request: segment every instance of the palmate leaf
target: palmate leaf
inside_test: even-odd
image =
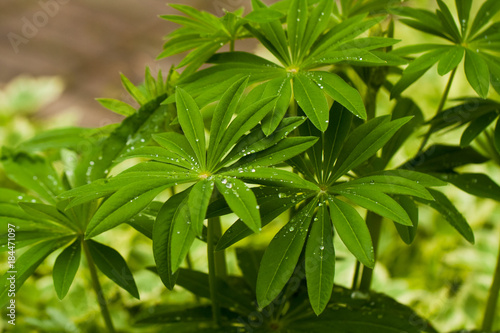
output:
[[[199,11],[189,6],[183,5],[170,5],[176,9],[188,16],[166,15],[162,15],[159,17],[184,26],[167,35],[167,41],[164,45],[163,50],[157,58],[160,59],[174,55],[185,51],[192,50],[179,64],[177,68],[187,66],[183,74],[195,72],[205,61],[225,44],[244,37],[246,34],[242,27],[244,23],[253,18],[255,14],[245,20],[241,18],[242,11],[226,12],[222,18],[218,18],[207,12],[203,11]],[[276,18],[276,11],[265,11],[264,13]]]
[[[400,21],[418,30],[446,39],[446,43],[440,46],[436,45],[430,47],[410,46],[404,47],[403,53],[411,54],[426,52],[411,63],[404,72],[402,77],[392,89],[391,97],[396,97],[431,67],[433,59],[439,58],[438,74],[443,75],[457,68],[464,57],[464,68],[468,82],[480,97],[486,98],[489,88],[490,82],[495,85],[498,71],[497,64],[489,59],[497,57],[488,53],[492,51],[498,53],[498,45],[488,39],[490,33],[494,36],[496,32],[495,23],[488,28],[482,29],[490,20],[492,16],[500,9],[499,5],[490,0],[484,2],[475,17],[473,23],[469,25],[470,12],[472,4],[472,0],[456,1],[459,22],[458,26],[450,10],[442,0],[438,0],[439,9],[435,13],[425,10],[409,8],[403,8],[393,9],[393,13],[412,18]],[[443,47],[445,51],[439,55],[438,50]],[[409,68],[415,68],[410,73]],[[452,42],[452,46],[447,42]]]
[[[87,240],[84,246],[88,246],[89,252],[95,264],[100,271],[119,286],[127,291],[135,298],[139,299],[139,293],[132,274],[123,257],[114,249],[103,244],[91,240]]]
[[[306,239],[308,229],[312,219],[314,210],[319,202],[315,198],[304,207],[283,227],[273,239],[266,250],[262,259],[259,270],[256,289],[257,299],[259,306],[263,308],[272,302],[281,291],[291,276],[294,270]]]

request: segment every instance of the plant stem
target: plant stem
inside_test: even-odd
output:
[[[232,39],[230,41],[230,52],[234,52],[235,48],[235,41],[236,40]]]
[[[361,265],[361,264],[357,259],[356,261],[355,269],[354,274],[351,289],[354,290],[358,289],[359,276]]]
[[[434,116],[435,116],[442,112],[443,109],[449,94],[453,80],[455,76],[457,69],[457,67],[452,70],[452,71],[450,75],[446,86],[440,101],[438,107]],[[423,140],[417,152],[417,155],[423,150],[429,139],[431,135],[430,128],[425,135]]]
[[[225,254],[225,250],[221,250],[219,251],[215,251],[214,255],[215,257],[215,268],[216,276],[223,278],[227,278],[227,267]],[[214,230],[213,237],[214,235],[214,242],[218,241],[222,235],[222,229],[220,217],[216,217],[212,219],[211,223],[213,224]]]
[[[499,251],[495,270],[492,284],[490,288],[487,302],[483,320],[482,327],[482,331],[492,331],[493,324],[494,322],[497,304],[500,291],[500,247]]]
[[[98,278],[96,267],[91,255],[86,241],[82,241],[85,255],[87,260],[92,282],[93,288],[96,294],[97,298],[101,311],[101,313],[105,322],[108,332],[112,333],[116,332],[114,328],[107,304],[107,303]]]
[[[212,313],[214,325],[219,328],[221,320],[220,310],[217,292],[217,281],[215,257],[215,233],[217,229],[216,222],[213,218],[208,220],[207,241],[207,254],[208,260],[209,282],[210,293],[212,305]]]
[[[367,212],[366,222],[372,239],[373,245],[374,256],[376,260],[376,254],[378,246],[380,235],[382,218],[381,216],[370,211]],[[370,290],[371,283],[373,275],[373,269],[364,266],[363,269],[361,279],[359,286],[360,290],[365,292]]]

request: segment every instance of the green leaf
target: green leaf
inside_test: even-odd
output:
[[[230,150],[235,143],[248,131],[255,127],[273,107],[276,99],[276,97],[270,97],[258,101],[241,111],[230,124],[227,129],[224,136],[221,141],[215,156],[218,158],[222,157],[226,152]]]
[[[185,198],[175,211],[173,218],[172,226],[170,228],[170,248],[172,272],[176,272],[185,259],[195,238],[190,217],[190,210],[188,204],[188,198]]]
[[[440,179],[425,173],[422,173],[414,171],[401,169],[391,170],[380,171],[373,174],[376,175],[395,176],[405,178],[409,180],[417,182],[420,185],[425,187],[438,186],[446,186],[447,182],[440,180]]]
[[[311,222],[314,210],[318,203],[316,198],[300,210],[276,235],[270,243],[265,252],[261,262],[258,274],[256,290],[258,304],[262,309],[269,304],[276,298],[292,275],[307,237],[307,230]]]
[[[393,299],[382,294],[372,292],[364,293],[341,287],[335,286],[332,296],[332,301],[319,318],[312,311],[308,312],[304,310],[308,305],[299,303],[296,307],[296,311],[291,310],[283,319],[284,325],[283,330],[294,332],[318,333],[333,332],[332,327],[338,333],[368,332],[373,333],[437,333],[430,323],[416,314],[411,308],[397,302]],[[420,324],[415,325],[416,321]]]
[[[188,159],[173,152],[167,149],[161,147],[151,146],[147,146],[139,148],[133,150],[128,153],[123,154],[114,161],[119,162],[132,158],[148,158],[152,160],[172,164],[183,167],[187,169],[191,169],[194,165],[194,161],[192,159]]]
[[[457,67],[462,60],[464,56],[464,48],[460,46],[449,47],[449,50],[442,54],[442,56],[439,61],[438,66],[438,74],[442,76],[446,74]]]
[[[350,170],[355,168],[372,156],[387,143],[387,142],[397,131],[400,128],[413,117],[405,117],[388,122],[374,119],[360,126],[353,131],[346,140],[335,165],[332,171],[332,175],[328,178],[332,181],[336,180]]]
[[[446,196],[440,192],[430,189],[429,190],[432,195],[433,195],[434,199],[433,201],[428,201],[416,198],[416,200],[424,203],[428,205],[433,208],[441,214],[447,222],[457,230],[466,240],[472,244],[474,244],[474,236],[473,232],[471,228],[463,216]]]
[[[450,38],[443,33],[443,28],[442,23],[439,19],[436,14],[431,12],[427,10],[405,7],[402,6],[397,8],[391,8],[390,12],[393,14],[409,17],[413,20],[407,19],[400,19],[400,23],[401,22],[415,29],[440,37],[448,39]]]
[[[425,187],[419,184],[418,181],[414,181],[401,177],[382,175],[373,175],[352,180],[344,183],[336,184],[330,188],[332,191],[345,190],[357,191],[362,192],[366,189],[383,192],[384,193],[407,195],[414,196],[429,200],[433,199],[432,195],[427,191]]]
[[[469,17],[472,4],[472,0],[455,0],[455,4],[457,9],[459,22],[460,22],[461,32],[462,36],[465,36],[466,34],[467,29],[469,21]]]
[[[86,239],[92,238],[99,234],[115,227],[120,224],[125,222],[141,211],[162,191],[176,183],[176,179],[172,180],[167,178],[162,180],[156,179],[152,179],[139,183],[133,183],[123,187],[115,193],[102,204],[89,222],[86,232]]]
[[[489,71],[487,63],[475,52],[469,49],[466,49],[464,67],[466,76],[468,81],[472,87],[481,98],[486,98],[488,93],[489,87]]]
[[[9,269],[1,278],[2,283],[1,284],[2,288],[0,292],[0,304],[5,305],[8,301],[10,297],[8,296],[10,285],[12,280],[7,278],[14,276],[16,294],[29,276],[30,277],[47,256],[58,248],[66,244],[74,238],[74,236],[66,236],[45,241],[34,245],[25,252],[16,260],[15,269],[16,273],[12,273]]]
[[[284,15],[284,14],[278,11],[267,8],[260,8],[254,10],[244,17],[247,20],[256,23],[268,23],[273,21],[280,20]]]
[[[178,275],[172,268],[172,260],[173,258],[171,240],[174,233],[174,218],[182,209],[182,212],[186,212],[185,203],[189,191],[183,191],[174,195],[165,202],[158,213],[155,221],[153,227],[152,239],[153,243],[153,253],[156,265],[157,271],[164,285],[171,291],[175,285]],[[188,233],[184,233],[183,235],[188,235]],[[173,259],[177,261],[177,257]]]
[[[214,183],[212,180],[204,179],[195,184],[191,191],[189,195],[188,202],[189,209],[190,213],[190,220],[192,224],[193,232],[198,236],[202,235],[203,226],[203,222],[205,218],[208,206],[211,198],[214,187]]]
[[[441,145],[433,145],[413,159],[405,163],[401,168],[413,170],[421,172],[447,172],[452,170],[457,167],[468,164],[479,164],[488,161],[488,159],[480,154],[470,146],[463,148],[453,146]]]
[[[245,180],[245,182],[260,184],[279,187],[287,187],[315,191],[319,190],[318,186],[289,171],[272,168],[257,168],[253,169],[247,168],[249,169],[242,169],[227,171],[220,174],[222,176],[234,177]]]
[[[151,135],[160,130],[160,126],[165,120],[167,112],[167,107],[159,104],[166,98],[165,94],[155,99],[150,101],[143,105],[137,112],[123,120],[119,126],[107,137],[99,148],[96,154],[92,155],[87,165],[81,164],[83,175],[87,181],[92,181],[106,177],[116,158],[127,149],[132,150],[141,146],[144,146],[146,141],[150,141]]]
[[[124,74],[120,73],[122,83],[124,87],[129,93],[141,106],[145,105],[148,101],[141,91],[127,78]]]
[[[127,264],[122,256],[114,249],[103,244],[88,239],[84,245],[88,247],[89,252],[95,264],[100,271],[119,286],[127,291],[135,298],[139,299],[139,293],[132,274]]]
[[[353,255],[363,264],[368,267],[373,267],[375,263],[372,241],[369,231],[364,220],[359,214],[355,208],[345,202],[338,199],[330,195],[328,198],[331,218],[338,234],[342,241]]]
[[[473,36],[492,19],[497,12],[500,11],[500,3],[495,0],[486,0],[481,6],[475,17],[470,30],[469,35]]]
[[[302,45],[300,49],[303,50],[301,55],[305,57],[305,51],[309,50],[314,43],[318,38],[327,28],[334,5],[333,1],[325,0],[320,0],[317,6],[310,13],[303,39],[302,40]]]
[[[403,73],[407,73],[407,74],[419,72],[429,68],[437,62],[439,61],[443,54],[443,50],[440,48],[426,53],[417,58],[409,64]]]
[[[323,87],[325,92],[333,99],[342,105],[360,119],[366,119],[366,112],[364,104],[359,91],[348,84],[340,77],[333,73],[318,71],[310,71],[307,76],[311,76],[318,86]]]
[[[97,98],[96,100],[104,107],[118,114],[125,116],[129,116],[135,113],[135,108],[134,108],[128,104],[122,101],[110,98]]]
[[[307,241],[305,253],[305,266],[307,283],[307,287],[310,303],[316,315],[320,315],[326,307],[330,299],[333,289],[335,269],[335,253],[333,243],[333,233],[331,221],[325,204],[319,207],[315,220],[311,225],[311,229]]]
[[[215,183],[220,193],[221,193],[231,209],[252,231],[259,232],[261,227],[261,221],[256,198],[252,191],[242,181],[235,178],[223,177],[222,179],[216,178]]]
[[[75,127],[70,127],[68,128],[61,128],[49,130],[39,133],[32,138],[21,143],[17,146],[17,150],[21,150],[29,152],[40,151],[44,151],[50,149],[62,149],[60,148],[76,149],[81,148],[82,143],[90,137],[91,129]]]
[[[60,211],[54,206],[37,203],[25,202],[20,202],[19,205],[23,210],[31,216],[36,219],[38,218],[45,219],[55,222],[67,228],[78,232],[79,231],[78,227],[75,222],[70,220],[64,213]]]
[[[500,153],[500,117],[497,121],[494,132],[494,146],[496,150],[496,151]]]
[[[442,23],[444,29],[453,39],[457,43],[462,42],[462,37],[457,26],[453,17],[449,9],[446,5],[442,0],[437,0],[438,5],[441,10],[436,10],[436,14]]]
[[[484,174],[474,173],[465,173],[457,174],[451,173],[449,174],[440,175],[441,178],[451,183],[455,186],[459,188],[463,191],[478,197],[489,198],[500,202],[500,186],[493,181],[490,177]]]
[[[192,162],[192,156],[194,156],[194,152],[185,136],[181,134],[173,132],[165,132],[167,133],[155,134],[152,136],[155,141],[163,147],[169,151],[188,161]]]
[[[256,153],[271,147],[286,137],[291,132],[303,123],[307,119],[304,117],[285,117],[282,121],[277,129],[270,135],[266,136],[262,129],[257,126],[248,134],[241,138],[231,151],[229,152],[221,163],[221,165],[228,165],[241,158],[250,154]]]
[[[477,118],[470,122],[469,126],[465,129],[461,137],[460,143],[460,147],[466,147],[498,117],[498,113],[494,111],[483,115]]]
[[[414,226],[404,226],[398,223],[394,223],[397,231],[401,238],[406,244],[410,245],[413,241],[417,233],[418,221],[418,208],[413,200],[405,196],[396,197],[396,201],[404,208],[411,220]]]
[[[213,166],[215,156],[216,148],[221,141],[231,120],[233,115],[235,114],[243,93],[248,83],[248,76],[235,82],[223,95],[216,107],[212,118],[210,130],[210,139],[208,151],[209,159],[209,166]]]
[[[253,32],[247,25],[245,27],[257,38],[262,42],[265,47],[271,50],[277,50],[272,54],[276,53],[275,55],[286,65],[290,64],[290,53],[289,53],[287,40],[285,32],[280,21],[272,21],[274,22],[264,23],[260,23],[260,30],[258,35]],[[254,9],[261,8],[267,8],[262,2],[257,6],[253,6]]]
[[[291,2],[288,13],[287,18],[287,29],[288,41],[292,55],[292,59],[296,59],[301,51],[301,47],[306,29],[308,24],[308,13],[307,2],[302,0],[291,0]]]
[[[392,111],[392,119],[397,119],[409,116],[413,116],[413,118],[399,129],[390,140],[386,143],[382,149],[381,157],[382,159],[382,165],[387,165],[409,137],[418,129],[421,127],[424,121],[424,116],[417,104],[410,99],[404,98],[398,98],[397,102]]]
[[[372,190],[364,189],[361,191],[337,191],[348,199],[364,208],[382,216],[404,225],[411,226],[413,225],[407,213],[396,201],[386,194]]]
[[[196,155],[202,169],[204,168],[206,163],[205,142],[205,136],[203,120],[199,109],[193,98],[185,91],[181,88],[177,88],[176,93],[176,99],[178,116],[179,122],[185,135]]]
[[[5,147],[2,151],[2,163],[7,177],[19,185],[36,193],[44,200],[52,204],[56,203],[55,197],[64,191],[59,176],[52,166],[46,160],[39,156],[31,155],[25,153],[11,154]]]
[[[296,137],[286,138],[280,141],[273,146],[267,149],[257,153],[249,155],[240,159],[232,168],[236,167],[247,168],[255,167],[255,168],[275,165],[285,161],[307,150],[317,142],[318,138],[311,136],[306,137]]]
[[[71,285],[78,270],[80,264],[81,256],[81,240],[77,238],[77,240],[66,248],[57,258],[54,264],[53,271],[53,277],[54,285],[58,298],[62,300],[66,295]]]
[[[322,90],[315,82],[305,75],[300,72],[293,77],[293,89],[295,96],[297,102],[309,119],[315,126],[315,127],[324,132],[328,126],[329,111],[327,101]]]
[[[330,110],[330,121],[331,121],[325,134],[326,139],[323,139],[322,145],[324,146],[324,164],[326,167],[325,174],[329,175],[340,152],[346,138],[350,130],[352,119],[352,113],[347,111],[345,108],[338,103],[334,103]]]
[[[262,191],[267,191],[265,195],[260,195],[256,191],[256,195],[260,208],[262,227],[264,227],[281,214],[290,208],[295,206],[297,202],[307,199],[313,196],[317,192],[305,192],[301,190],[286,188],[263,188]],[[241,220],[237,220],[222,236],[218,242],[216,249],[217,251],[222,250],[232,245],[253,233]]]
[[[268,136],[274,132],[279,125],[289,106],[292,95],[292,88],[291,81],[289,77],[277,78],[269,81],[265,84],[265,88],[261,97],[264,98],[275,96],[279,96],[276,100],[275,105],[262,121],[262,131]]]

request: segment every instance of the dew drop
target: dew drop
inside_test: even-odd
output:
[[[292,232],[296,229],[292,226],[292,227],[289,228],[289,231]]]

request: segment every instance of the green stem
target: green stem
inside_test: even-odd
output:
[[[232,39],[230,41],[230,52],[234,52],[235,48],[235,41],[236,40]]]
[[[376,260],[376,255],[380,236],[382,217],[370,211],[367,213],[366,222],[372,239],[373,245],[374,256]],[[359,289],[366,292],[370,290],[371,283],[373,275],[373,269],[364,266],[363,269]]]
[[[108,332],[112,333],[116,332],[114,328],[107,304],[107,303],[98,278],[96,267],[91,255],[86,241],[82,241],[85,255],[87,260],[92,282],[93,288],[96,294],[97,298],[101,311],[101,313],[105,322]]]
[[[496,311],[500,290],[500,247],[499,251],[495,270],[492,284],[490,288],[483,320],[482,326],[482,330],[487,332],[492,331],[494,321],[495,317]]]
[[[456,73],[457,69],[457,68],[453,69],[450,75],[446,86],[440,101],[438,107],[434,116],[435,116],[442,112],[450,91],[452,83]],[[417,153],[417,156],[423,150],[429,139],[432,133],[431,134],[430,128],[425,135]]]
[[[354,274],[351,288],[352,290],[356,290],[358,289],[359,277],[360,270],[361,266],[361,264],[357,259],[356,262]]]
[[[225,250],[221,250],[219,251],[215,251],[214,255],[215,259],[215,270],[216,274],[219,278],[223,278],[223,279],[227,277],[227,266],[226,261]],[[213,225],[214,229],[214,241],[217,242],[222,235],[222,228],[221,224],[220,217],[216,217],[210,220]]]
[[[217,291],[217,281],[215,257],[215,234],[217,227],[214,219],[208,219],[207,246],[208,267],[209,275],[209,284],[212,307],[212,315],[214,324],[216,327],[220,327],[221,318],[218,298]]]

